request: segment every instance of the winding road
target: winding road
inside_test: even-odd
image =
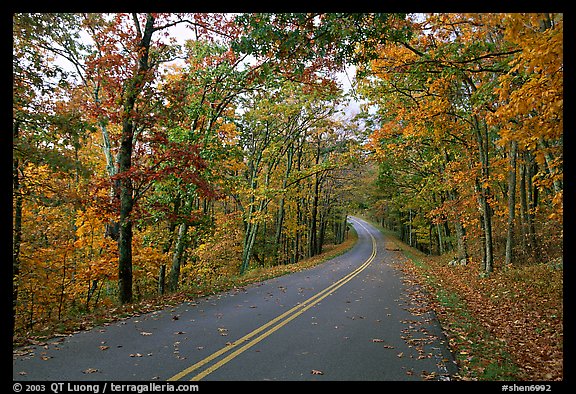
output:
[[[358,233],[358,242],[349,252],[310,269],[185,303],[180,306],[142,315],[64,337],[54,338],[41,345],[14,350],[13,359],[13,381],[58,381],[104,380],[111,381],[222,380],[307,380],[388,381],[411,380],[449,380],[456,368],[440,326],[433,313],[416,296],[418,289],[408,281],[404,281],[402,272],[393,266],[406,260],[401,252],[395,250],[376,228],[357,218],[349,218]]]

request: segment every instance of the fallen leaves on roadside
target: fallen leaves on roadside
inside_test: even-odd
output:
[[[455,377],[460,380],[494,379],[494,371],[486,366],[496,366],[500,379],[529,380],[563,380],[563,271],[554,270],[544,265],[521,265],[505,269],[496,270],[487,277],[479,278],[480,268],[471,265],[453,267],[447,266],[445,256],[433,257],[419,256],[423,262],[417,266],[410,260],[398,267],[405,275],[404,281],[411,287],[415,285],[424,288],[430,308],[434,309],[436,316],[441,322],[461,371]],[[485,346],[474,347],[481,340]],[[418,349],[418,343],[410,343]],[[499,354],[509,355],[504,359]]]
[[[421,376],[424,380],[433,380],[436,378],[436,374],[437,373],[433,372],[422,371]]]

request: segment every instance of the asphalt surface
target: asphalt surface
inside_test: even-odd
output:
[[[359,236],[357,243],[349,252],[308,270],[280,277],[183,304],[177,307],[142,315],[64,337],[54,338],[36,346],[16,349],[13,356],[13,381],[60,381],[102,380],[111,381],[222,380],[275,380],[362,381],[449,380],[450,375],[456,373],[456,367],[439,324],[434,315],[421,300],[418,288],[403,279],[403,274],[395,265],[402,263],[406,258],[388,242],[377,229],[357,218],[350,218]]]

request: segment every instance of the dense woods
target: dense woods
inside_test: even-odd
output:
[[[119,303],[123,304],[209,282],[222,275],[241,275],[252,267],[294,263],[321,253],[325,244],[343,243],[353,178],[357,178],[363,157],[356,127],[346,121],[338,104],[344,100],[343,92],[332,76],[336,66],[313,58],[308,66],[294,70],[295,57],[286,60],[274,37],[258,39],[259,44],[269,41],[270,49],[241,49],[251,45],[251,17],[235,24],[233,15],[207,14],[182,15],[124,14],[15,14],[13,18],[14,45],[13,134],[13,310],[16,330],[30,330],[51,321]],[[179,27],[190,38],[178,44],[170,28]]]
[[[210,284],[221,276],[240,276],[255,268],[298,263],[321,253],[326,245],[345,241],[347,214],[364,213],[428,255],[450,254],[459,265],[480,266],[483,275],[512,266],[543,264],[562,270],[563,218],[563,16],[559,14],[29,14],[13,14],[13,326],[16,334],[28,333],[71,316]],[[345,90],[337,74],[352,64],[358,70],[350,93]],[[343,111],[353,92],[363,108],[355,118]]]
[[[398,230],[404,240],[426,252],[440,254],[453,249],[458,262],[464,260],[481,261],[485,272],[490,272],[497,266],[546,262],[562,264],[563,172],[563,71],[562,18],[556,15],[514,15],[477,14],[473,15],[433,15],[411,20],[412,40],[382,48],[379,56],[366,66],[367,77],[360,82],[365,96],[374,107],[379,124],[370,138],[370,145],[380,165],[378,182],[381,186],[372,206],[373,213],[384,226]]]

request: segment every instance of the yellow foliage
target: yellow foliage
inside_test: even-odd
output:
[[[216,226],[214,234],[209,236],[195,249],[194,254],[196,258],[196,262],[183,268],[183,276],[187,276],[191,279],[200,282],[211,282],[221,276],[232,276],[238,274],[242,253],[242,224],[241,217],[238,212],[225,215],[220,215],[216,217]]]
[[[238,135],[239,134],[234,123],[231,122],[222,124],[219,128],[217,132],[224,145],[227,146],[235,145],[237,143]]]

